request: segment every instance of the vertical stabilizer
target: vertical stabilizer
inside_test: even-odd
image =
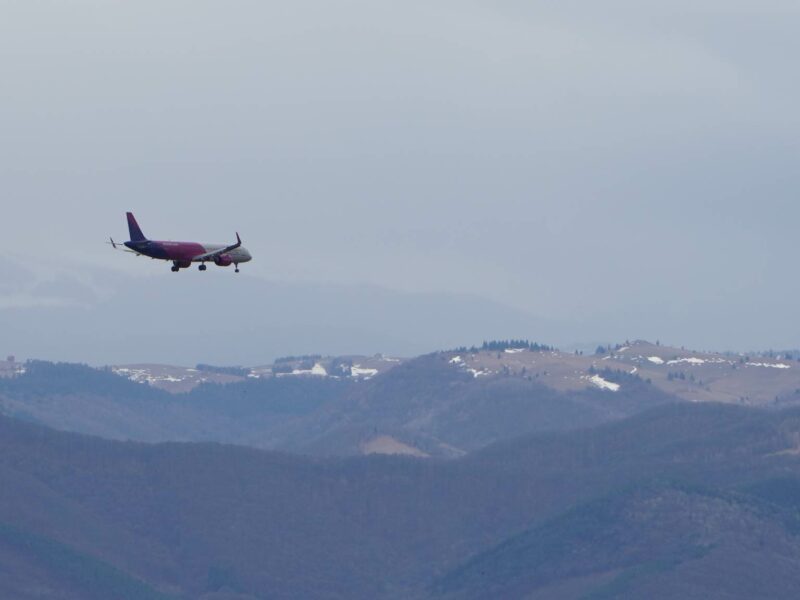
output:
[[[139,226],[134,216],[131,212],[127,212],[127,218],[129,230],[130,238],[131,241],[145,241],[146,239]]]

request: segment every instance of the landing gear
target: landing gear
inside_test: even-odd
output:
[[[238,263],[236,263],[234,264],[235,268],[235,273],[239,273]]]
[[[201,271],[205,271],[207,268],[208,267],[204,264],[202,264],[197,268]]]
[[[177,272],[179,271],[179,267],[173,265],[171,268],[172,273],[173,272]]]

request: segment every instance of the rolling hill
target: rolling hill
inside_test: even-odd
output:
[[[600,349],[590,357],[525,342],[489,342],[480,347],[438,352],[410,359],[375,356],[326,357],[321,355],[290,357],[259,367],[179,367],[149,364],[115,366],[104,369],[42,362],[6,363],[0,378],[0,412],[53,427],[113,439],[152,442],[175,441],[213,441],[318,455],[401,454],[428,457],[458,457],[498,441],[537,431],[560,431],[583,428],[630,416],[657,405],[672,402],[713,402],[774,408],[796,405],[800,399],[800,364],[791,354],[741,355],[696,352],[641,342]]]
[[[370,376],[362,376],[367,367],[347,376],[318,376],[294,367],[289,373],[239,377],[237,381],[221,384],[207,382],[184,393],[172,394],[144,382],[143,371],[158,385],[164,371],[139,369],[122,371],[118,368],[100,370],[78,365],[28,362],[24,374],[0,379],[0,412],[56,428],[114,439],[152,442],[171,441],[213,441],[320,455],[353,455],[367,453],[403,453],[436,457],[456,457],[500,440],[536,431],[556,431],[585,427],[624,417],[675,398],[640,379],[628,376],[622,390],[612,393],[587,383],[580,389],[559,391],[530,376],[511,373],[477,377],[452,362],[451,353],[436,353],[401,362],[357,361],[359,365],[375,364]],[[329,361],[309,368],[334,372]]]
[[[102,580],[101,590],[124,590],[125,597],[230,598],[326,598],[525,597],[647,597],[648,590],[665,590],[661,597],[749,598],[755,583],[780,591],[793,584],[800,562],[796,508],[800,495],[799,414],[714,405],[670,404],[609,424],[587,430],[530,435],[493,445],[459,460],[441,462],[400,457],[310,458],[216,444],[147,444],[111,441],[55,431],[15,419],[0,418],[0,558],[0,567],[15,577],[0,577],[0,594],[6,597],[69,598],[100,597],[83,592]],[[745,573],[754,581],[750,587],[739,585]]]

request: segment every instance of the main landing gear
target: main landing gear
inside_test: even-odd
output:
[[[181,265],[174,263],[170,270],[173,272],[177,272],[181,269]],[[198,266],[198,271],[207,271],[207,265],[203,263]],[[235,272],[238,273],[240,272],[238,265],[238,263],[234,263],[235,267]],[[187,266],[183,268],[188,268]]]

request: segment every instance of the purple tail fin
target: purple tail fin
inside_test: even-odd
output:
[[[131,241],[145,241],[146,239],[139,226],[135,219],[134,215],[130,212],[126,212],[129,230],[130,238]]]

